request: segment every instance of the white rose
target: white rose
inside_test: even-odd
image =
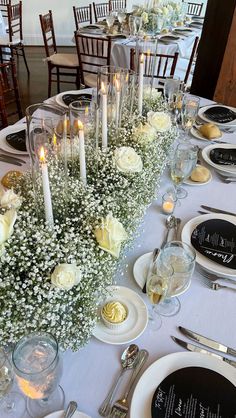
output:
[[[126,173],[132,173],[141,172],[143,166],[141,158],[132,147],[124,147],[126,146],[118,148],[114,151],[114,156],[116,165],[119,171]]]
[[[147,119],[148,123],[156,129],[156,131],[160,132],[164,132],[170,129],[171,127],[171,119],[169,115],[167,113],[163,112],[157,112],[150,111],[147,115]]]
[[[12,210],[9,210],[3,214],[0,215],[0,254],[3,250],[3,245],[5,241],[7,241],[12,234],[13,232],[13,227],[16,220],[17,215],[15,209],[10,209]]]
[[[162,9],[162,12],[164,16],[167,16],[169,14],[169,10],[167,6],[166,8],[165,5]]]
[[[162,92],[157,90],[158,89],[152,88],[152,90],[150,86],[143,88],[143,98],[147,100],[147,99],[151,98],[157,100],[162,97]]]
[[[0,192],[0,206],[4,208],[12,208],[16,209],[20,207],[22,202],[22,200],[20,196],[15,193],[14,192],[12,189],[5,191],[3,187],[1,187]]]
[[[103,217],[102,221],[101,226],[96,227],[94,234],[98,243],[100,248],[109,253],[118,259],[120,253],[121,243],[126,240],[128,236],[122,224],[115,218],[110,214],[108,214],[105,219]]]
[[[51,281],[54,286],[60,289],[66,290],[70,290],[73,286],[77,285],[81,280],[81,272],[79,267],[75,264],[69,264],[63,263],[56,266],[52,274],[51,275]]]
[[[140,142],[149,143],[156,139],[157,136],[155,128],[153,128],[150,124],[146,123],[145,124],[141,124],[136,127],[134,133],[134,138]]]
[[[142,15],[141,14],[143,24],[149,23],[148,22],[149,18],[148,17],[148,13],[147,12],[143,12]]]

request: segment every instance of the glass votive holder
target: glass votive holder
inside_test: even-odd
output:
[[[168,193],[165,193],[162,197],[162,209],[163,213],[168,214],[172,214],[174,211],[177,199],[177,197],[172,194]]]

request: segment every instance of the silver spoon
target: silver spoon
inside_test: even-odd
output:
[[[166,235],[162,243],[161,248],[163,248],[166,244],[167,243],[170,230],[171,229],[175,227],[175,217],[172,215],[171,215],[166,218],[166,226],[167,230]]]
[[[135,344],[131,344],[131,345],[127,347],[124,351],[121,356],[121,362],[122,368],[119,375],[118,376],[111,388],[107,396],[101,405],[98,411],[100,415],[105,417],[109,415],[111,411],[112,403],[112,399],[120,380],[123,374],[127,369],[131,369],[134,365],[139,351],[139,347]]]
[[[74,401],[70,401],[66,410],[64,414],[64,418],[71,418],[74,414],[77,409],[77,403]]]

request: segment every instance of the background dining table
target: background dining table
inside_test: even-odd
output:
[[[159,331],[151,331],[148,325],[140,337],[134,341],[139,347],[149,350],[149,358],[142,371],[142,372],[155,361],[168,354],[184,351],[171,339],[171,335],[180,337],[178,326],[183,326],[221,342],[236,349],[235,316],[236,296],[235,292],[223,289],[218,291],[209,290],[200,280],[201,276],[195,268],[190,288],[180,296],[181,308],[176,316],[162,318],[163,323]],[[127,344],[117,345],[107,344],[91,336],[89,343],[83,348],[77,352],[67,351],[63,353],[63,360],[64,368],[61,383],[66,395],[66,404],[71,400],[78,401],[78,409],[94,418],[99,418],[98,408],[107,394],[120,369],[120,356]],[[134,241],[131,249],[126,251],[122,266],[114,279],[115,284],[133,289],[149,307],[149,300],[136,283],[133,276],[133,266],[138,257],[160,246],[164,237],[166,215],[162,214],[161,203],[161,197],[171,185],[168,166],[162,176],[159,190],[156,197],[148,208],[145,216],[141,221],[137,237]],[[181,218],[181,228],[194,217],[199,216],[198,211],[201,204],[217,207],[236,213],[235,183],[225,184],[211,167],[212,181],[205,185],[193,186],[184,185],[189,195],[177,204],[174,215]],[[236,133],[224,133],[222,140],[236,145]],[[115,398],[118,399],[124,390],[129,376],[128,371]],[[1,162],[0,171],[1,176],[14,167]],[[202,148],[206,146],[209,142],[192,139],[192,142]],[[205,99],[201,99],[201,106],[212,103]],[[55,103],[55,99],[49,99],[48,103]],[[232,369],[234,374],[236,380],[236,369]],[[145,418],[137,415],[136,418]]]

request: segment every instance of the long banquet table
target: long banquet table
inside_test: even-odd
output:
[[[162,327],[154,333],[147,327],[143,334],[134,341],[139,347],[149,350],[149,357],[143,371],[156,360],[168,354],[184,351],[169,337],[173,335],[181,337],[177,327],[181,325],[221,342],[236,349],[235,316],[235,293],[224,289],[216,292],[205,287],[200,280],[200,274],[195,270],[190,287],[180,298],[181,304],[181,310],[176,316],[168,317],[163,317]],[[64,369],[61,384],[65,392],[67,404],[71,399],[77,401],[80,410],[94,418],[99,418],[98,408],[105,397],[120,369],[120,355],[127,345],[112,345],[106,344],[92,337],[88,345],[77,352],[66,351],[63,355]],[[165,216],[161,211],[161,197],[171,183],[167,169],[162,177],[157,199],[152,202],[141,224],[139,237],[134,241],[133,248],[127,252],[124,264],[123,275],[119,273],[116,278],[117,284],[131,288],[141,296],[148,305],[148,300],[134,280],[132,270],[135,260],[141,255],[152,250],[160,245],[163,239],[165,231]],[[227,184],[222,182],[212,169],[213,179],[208,185],[192,187],[185,185],[188,195],[175,210],[175,215],[182,219],[182,225],[197,215],[201,204],[218,207],[236,213],[235,183]],[[236,133],[231,134],[227,133],[223,136],[222,140],[236,144]],[[129,372],[128,371],[117,395],[116,400],[123,393]],[[0,175],[14,167],[1,162]],[[206,142],[192,140],[201,147],[206,146]],[[201,99],[201,105],[210,104],[209,100]],[[138,416],[135,418],[151,418],[149,417]],[[236,368],[234,371],[236,380]],[[49,102],[54,102],[51,98]],[[28,418],[26,414],[23,418]]]

